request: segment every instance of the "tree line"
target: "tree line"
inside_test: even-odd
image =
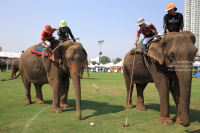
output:
[[[102,56],[100,60],[100,61],[102,64],[106,64],[111,62],[110,58],[106,56]],[[117,57],[117,58],[112,61],[115,65],[116,64],[119,63],[122,59]],[[99,63],[98,62],[94,61],[90,62],[94,65]]]

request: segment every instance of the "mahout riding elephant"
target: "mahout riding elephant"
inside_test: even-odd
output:
[[[53,61],[48,57],[38,56],[37,54],[33,54],[31,51],[36,45],[31,47],[28,49],[21,55],[19,65],[20,72],[26,91],[26,98],[24,102],[26,104],[32,104],[30,90],[31,84],[32,82],[35,86],[36,92],[36,103],[44,103],[41,89],[42,89],[43,84],[45,84],[50,83],[53,93],[53,100],[51,112],[59,113],[62,112],[62,108],[68,107],[67,102],[70,81],[69,78],[71,76],[74,86],[76,98],[76,107],[78,114],[78,119],[82,119],[81,100],[81,91],[80,78],[78,74],[75,72],[80,72],[80,70],[84,64],[84,63],[87,59],[87,54],[85,50],[79,42],[67,41],[57,47],[52,51],[52,55],[58,60],[62,60],[60,61]]]
[[[19,59],[14,60],[11,64],[11,69],[12,69],[10,77],[11,79],[15,77],[17,72],[19,71]]]
[[[134,74],[132,78],[133,83],[136,83],[137,93],[137,101],[136,108],[142,110],[147,110],[144,106],[144,99],[143,92],[146,86],[150,82],[154,82],[155,85],[159,93],[160,99],[160,115],[159,122],[168,125],[172,125],[173,121],[171,120],[169,115],[170,111],[169,102],[169,91],[171,91],[174,100],[176,104],[177,108],[176,122],[180,123],[184,126],[189,126],[190,124],[189,114],[190,98],[191,93],[192,71],[192,64],[197,51],[197,49],[194,45],[195,41],[195,37],[192,33],[188,31],[182,32],[174,32],[166,34],[164,36],[159,42],[153,41],[149,48],[148,53],[148,57],[145,59],[143,55],[137,54],[135,56],[135,60],[134,64],[132,64],[134,56],[127,53],[125,57],[123,66],[124,72],[124,77],[127,91],[126,104],[127,107],[132,107],[132,95],[133,85],[130,86],[132,71],[132,66],[135,65],[133,70]],[[130,95],[130,101],[128,99]]]
[[[1,62],[0,60],[0,68],[1,72],[6,72],[6,68],[7,66],[6,62]]]

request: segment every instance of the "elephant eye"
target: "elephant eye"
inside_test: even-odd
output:
[[[175,54],[174,53],[170,53],[170,57],[171,59],[175,59]]]

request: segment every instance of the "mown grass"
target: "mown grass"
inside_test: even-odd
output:
[[[98,92],[87,80],[81,80],[82,88],[82,110],[83,120],[78,120],[75,106],[75,96],[72,81],[70,85],[69,98],[68,103],[70,107],[64,110],[63,113],[58,114],[50,112],[52,101],[52,90],[50,85],[43,85],[43,96],[46,103],[40,105],[35,103],[35,90],[33,86],[31,91],[33,104],[29,105],[25,105],[23,102],[25,98],[25,90],[20,76],[17,80],[0,82],[0,132],[3,133],[11,132],[18,133],[24,132],[33,133],[61,133],[66,132],[79,133],[114,133],[118,132],[125,133],[131,132],[165,133],[200,132],[200,78],[194,78],[192,84],[190,112],[191,125],[188,127],[184,127],[177,123],[171,126],[169,126],[158,123],[159,113],[160,108],[158,92],[153,83],[150,83],[145,90],[144,95],[147,111],[140,111],[135,108],[128,110],[128,118],[130,126],[128,127],[122,127],[125,123],[126,115],[125,101],[126,95],[125,82],[124,84],[123,74],[115,73],[90,73],[91,76],[88,79],[96,84],[102,86]],[[171,119],[175,119],[176,107],[170,94],[170,115]],[[5,73],[0,73],[0,80],[2,79],[9,78],[10,70]],[[136,100],[136,93],[134,88],[133,97],[133,103],[135,106]],[[93,121],[94,126],[89,125]],[[86,78],[86,73],[84,75]]]

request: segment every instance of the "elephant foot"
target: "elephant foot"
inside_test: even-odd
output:
[[[134,108],[134,105],[126,105],[126,108]]]
[[[55,107],[57,108],[53,108],[50,110],[54,113],[62,113],[62,108]]]
[[[170,118],[166,117],[160,117],[158,121],[163,124],[166,125],[173,125],[174,123]]]
[[[44,101],[36,98],[36,104],[44,104]]]
[[[64,108],[68,108],[70,106],[67,104],[63,103],[59,105],[61,106],[59,107]]]
[[[182,124],[182,118],[178,117],[176,118],[176,122]]]
[[[137,106],[136,104],[136,108],[139,110],[146,111],[146,107],[144,105],[138,104]]]
[[[24,104],[32,104],[32,101],[28,99],[27,98],[24,102]]]

